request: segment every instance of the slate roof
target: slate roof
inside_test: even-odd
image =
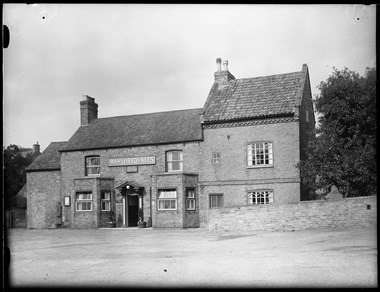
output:
[[[64,151],[69,151],[98,149],[115,148],[133,146],[153,145],[160,144],[185,142],[202,140],[202,132],[200,120],[200,116],[203,111],[203,107],[197,109],[193,109],[153,113],[102,118],[95,119],[89,125],[80,127],[68,141]]]
[[[215,82],[210,92],[204,107],[205,111],[204,116],[204,122],[212,122],[242,119],[294,115],[295,105],[299,103],[305,82],[307,67],[303,67],[303,71],[283,74],[252,78],[248,78],[231,80],[227,86],[220,88]]]
[[[28,172],[35,171],[54,170],[58,170],[61,168],[60,163],[60,154],[59,150],[60,150],[64,148],[67,142],[51,142],[48,146],[30,165],[26,170]]]

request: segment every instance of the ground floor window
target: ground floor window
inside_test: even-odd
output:
[[[76,210],[79,211],[92,211],[92,193],[90,192],[79,192],[77,193],[76,194]]]
[[[210,194],[209,199],[209,203],[210,208],[216,208],[223,207],[223,194]]]
[[[262,190],[258,191],[248,192],[248,204],[254,204],[252,205],[259,204],[266,204],[273,203],[273,190]]]
[[[168,189],[166,190],[159,190],[158,195],[158,210],[177,210],[177,191],[174,189]]]
[[[187,189],[186,192],[186,210],[194,210],[196,209],[195,204],[195,189]]]
[[[110,202],[111,192],[109,191],[102,191],[101,194],[101,210],[104,211],[110,211]]]

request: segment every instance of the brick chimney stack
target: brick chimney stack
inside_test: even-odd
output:
[[[36,144],[33,144],[33,154],[38,153],[40,153],[40,146],[37,141]]]
[[[217,66],[217,70],[214,74],[215,79],[215,83],[218,83],[219,87],[219,88],[228,85],[229,81],[234,80],[235,78],[228,70],[228,60],[224,60],[223,63],[223,70],[221,70],[221,59],[219,58],[216,59]]]
[[[85,126],[92,122],[93,120],[98,118],[98,105],[99,104],[95,103],[95,99],[87,95],[82,96],[85,99],[80,102],[80,110],[81,126]]]

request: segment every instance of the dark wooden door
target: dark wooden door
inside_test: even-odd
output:
[[[133,226],[137,226],[138,218],[138,196],[128,196],[128,226],[132,227]]]

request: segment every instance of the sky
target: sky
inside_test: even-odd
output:
[[[9,28],[10,34],[9,46],[3,49],[3,147],[12,144],[30,148],[38,141],[42,152],[51,142],[68,141],[80,125],[80,102],[85,94],[93,97],[98,105],[98,118],[203,107],[214,80],[217,58],[229,61],[228,70],[237,78],[247,78],[301,71],[303,63],[308,65],[312,93],[314,97],[319,93],[317,86],[331,75],[334,67],[340,69],[348,68],[362,75],[367,67],[376,67],[376,5],[301,5],[205,4],[3,4],[3,24]]]

